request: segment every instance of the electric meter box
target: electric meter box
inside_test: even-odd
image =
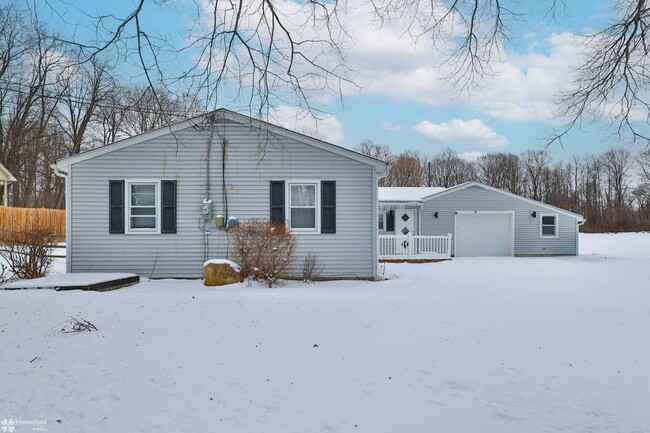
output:
[[[206,199],[203,200],[201,211],[203,217],[205,221],[212,220],[212,200],[206,198]]]

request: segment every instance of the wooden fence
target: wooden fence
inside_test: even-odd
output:
[[[0,232],[4,233],[9,232],[18,232],[23,231],[37,227],[40,229],[46,229],[50,231],[56,236],[58,241],[65,241],[65,211],[63,210],[40,208],[26,208],[0,207]]]

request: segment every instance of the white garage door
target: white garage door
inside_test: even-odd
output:
[[[456,216],[456,228],[455,255],[459,257],[484,256],[508,256],[512,255],[512,214],[508,213],[458,213]]]

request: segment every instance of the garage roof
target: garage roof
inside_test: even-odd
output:
[[[587,220],[582,215],[563,209],[538,201],[523,197],[508,191],[503,190],[475,181],[471,181],[444,190],[439,192],[430,194],[422,199],[423,201],[427,201],[471,187],[476,186],[488,190],[496,192],[503,195],[542,207],[544,207],[554,212],[563,214],[575,218],[579,221],[583,222]]]
[[[422,202],[423,198],[445,191],[447,188],[439,187],[378,187],[378,202],[392,202],[396,203],[401,202]]]

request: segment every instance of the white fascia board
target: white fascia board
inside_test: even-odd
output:
[[[476,186],[519,200],[557,212],[576,219],[581,222],[585,220],[582,215],[569,211],[535,200],[520,196],[511,192],[503,190],[475,181],[471,181],[450,188],[446,190],[423,198],[422,200],[426,201],[444,196],[445,195],[471,187]]]

